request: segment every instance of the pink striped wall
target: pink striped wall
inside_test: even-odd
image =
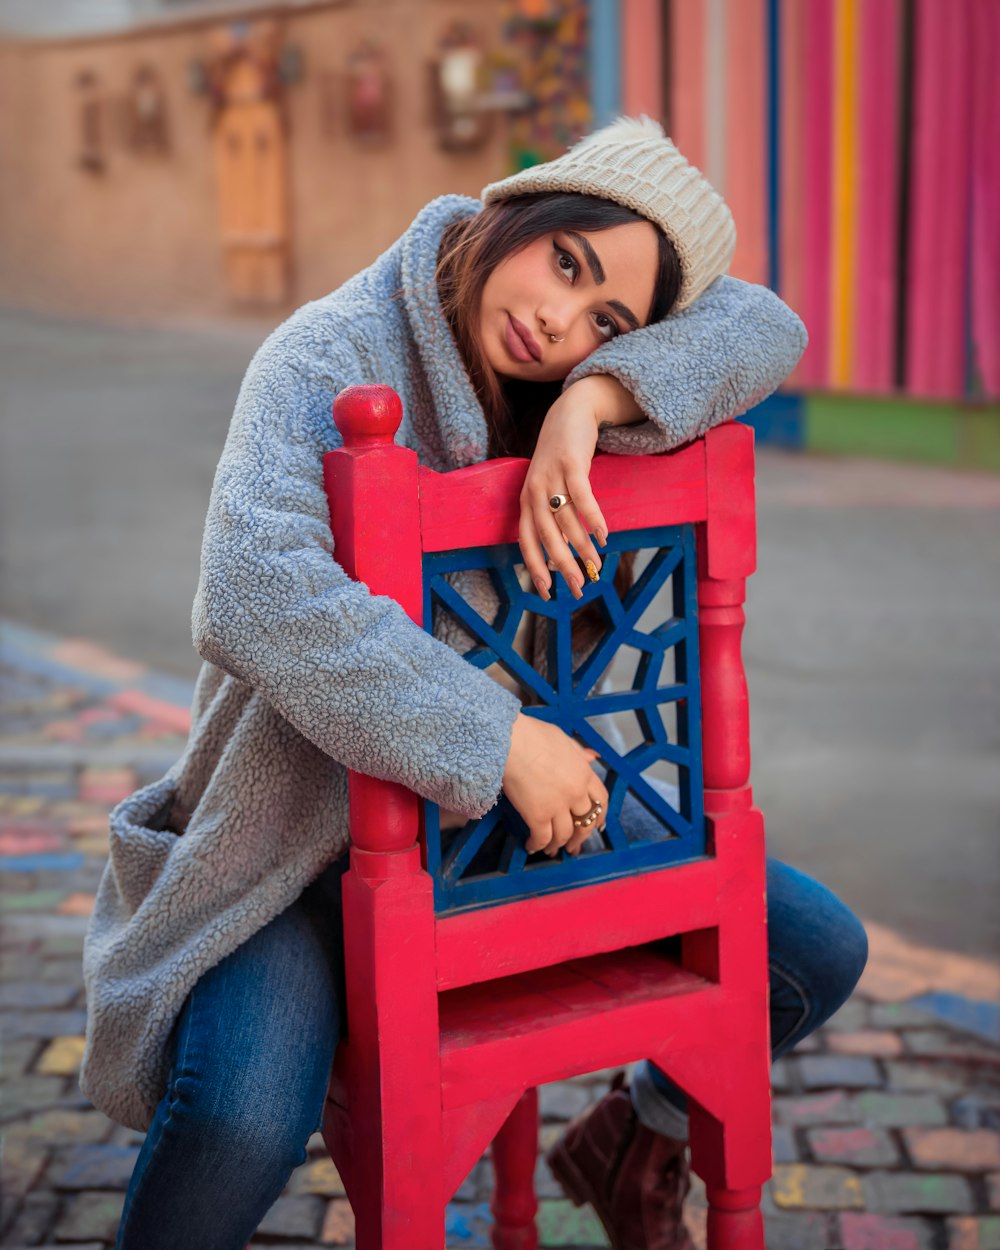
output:
[[[621,15],[622,29],[622,55],[625,71],[622,82],[622,99],[624,113],[629,116],[646,115],[660,120],[662,109],[661,61],[662,53],[661,6],[659,0],[623,0]]]
[[[806,322],[811,342],[791,384],[804,389],[845,388],[873,394],[895,391],[897,306],[905,310],[907,372],[902,389],[916,396],[962,398],[966,393],[970,355],[988,397],[1000,391],[1000,0],[914,0],[910,136],[901,134],[903,0],[780,0],[778,233],[780,293]],[[714,180],[734,211],[738,240],[733,272],[752,281],[766,281],[768,271],[767,0],[676,0],[671,6],[671,134],[683,152]],[[624,105],[630,112],[653,111],[660,86],[658,14],[645,0],[623,0]],[[905,291],[899,269],[900,229],[907,229]],[[901,164],[906,142],[910,152],[909,186],[901,187]]]
[[[705,36],[705,0],[685,0],[671,5],[672,87],[672,114],[670,120],[671,136],[679,149],[698,168],[705,169],[704,84],[704,69],[702,52]]]
[[[804,153],[802,168],[804,211],[801,280],[801,314],[809,333],[810,341],[796,376],[802,386],[826,386],[829,378],[830,329],[830,279],[832,168],[833,0],[803,0],[804,61],[808,68],[803,111]]]
[[[727,6],[726,55],[727,96],[726,101],[726,170],[724,194],[733,214],[737,231],[737,242],[731,272],[744,280],[761,283],[767,281],[767,200],[766,183],[767,161],[765,81],[767,50],[765,0],[741,0]]]
[[[804,197],[803,192],[804,148],[804,122],[803,117],[808,75],[805,62],[803,4],[798,0],[787,1],[780,6],[780,113],[779,210],[780,218],[779,249],[780,294],[793,310],[801,314],[803,294],[802,278]]]
[[[966,265],[969,236],[969,181],[971,126],[971,83],[968,68],[971,56],[971,0],[951,0],[946,7],[937,0],[915,0],[914,111],[910,200],[911,224],[907,288],[908,325],[907,342],[907,390],[928,397],[961,394],[964,382],[966,338]]]
[[[853,269],[853,370],[848,384],[865,392],[882,392],[893,389],[898,230],[900,43],[900,0],[863,0],[859,17],[860,83],[856,250]]]

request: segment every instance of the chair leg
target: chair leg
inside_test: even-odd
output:
[[[755,1082],[748,1082],[748,1089],[741,1091],[742,1096],[729,1099],[729,1110],[724,1122],[711,1115],[699,1104],[692,1100],[689,1110],[691,1139],[692,1167],[705,1180],[708,1208],[706,1250],[766,1250],[763,1221],[760,1209],[761,1187],[771,1174],[769,1097],[767,1089],[754,1089]]]
[[[358,1250],[445,1250],[445,1210],[436,1193],[429,1189],[428,1177],[440,1175],[442,1168],[441,1156],[431,1151],[422,1156],[416,1144],[422,1137],[410,1127],[403,1133],[393,1131],[392,1117],[389,1117],[389,1132],[377,1143],[360,1143],[356,1161],[357,1174],[364,1179],[349,1196],[355,1217],[355,1244]]]
[[[538,1205],[534,1189],[534,1175],[538,1150],[538,1097],[536,1089],[530,1088],[523,1094],[493,1141],[492,1156],[496,1180],[494,1195],[491,1207],[494,1218],[492,1240],[493,1250],[537,1250],[538,1237],[535,1219]]]
[[[764,1229],[760,1206],[761,1188],[756,1187],[740,1190],[714,1188],[708,1187],[707,1250],[765,1250]]]

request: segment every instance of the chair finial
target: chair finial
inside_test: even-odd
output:
[[[334,420],[343,437],[345,447],[359,447],[393,443],[402,419],[402,406],[399,396],[391,387],[384,385],[353,385],[346,388],[335,397],[333,408]]]

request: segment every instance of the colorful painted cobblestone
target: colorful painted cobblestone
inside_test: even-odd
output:
[[[190,689],[85,643],[6,629],[0,671],[4,692],[0,747],[0,1006],[3,1012],[0,1119],[3,1142],[3,1192],[0,1246],[106,1250],[113,1246],[124,1194],[143,1136],[113,1123],[90,1105],[77,1088],[85,1015],[80,959],[85,928],[107,851],[107,808],[137,785],[161,775],[183,747]],[[872,923],[872,960],[858,993],[826,1027],[781,1063],[775,1073],[774,1177],[764,1200],[769,1250],[1000,1250],[1000,968],[919,947]],[[289,1249],[354,1245],[354,1218],[337,1172],[317,1135],[251,1244]],[[568,1203],[540,1157],[536,1176],[541,1246],[590,1250],[608,1243],[593,1213]],[[458,1191],[447,1212],[447,1246],[488,1247],[493,1170],[485,1157]],[[542,1090],[543,1149],[560,1135],[566,1120],[605,1091],[606,1072]],[[688,1204],[688,1222],[698,1250],[705,1246],[705,1188],[696,1178]]]

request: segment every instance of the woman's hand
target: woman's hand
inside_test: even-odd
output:
[[[553,858],[562,847],[573,854],[593,831],[605,823],[609,797],[604,784],[591,767],[598,753],[582,746],[556,726],[521,713],[515,720],[503,782],[504,792],[529,828],[528,852],[543,851]],[[601,804],[602,812],[587,828],[574,826],[574,817],[585,817],[597,802]]]
[[[603,546],[607,540],[607,525],[591,489],[589,475],[601,425],[626,424],[643,417],[631,394],[612,376],[600,374],[580,379],[561,394],[545,416],[520,497],[521,510],[519,541],[525,565],[542,598],[548,599],[551,582],[549,568],[559,568],[576,599],[581,597],[584,577],[570,548],[572,544],[592,579],[596,581],[602,562],[590,534]],[[570,501],[554,513],[548,502],[554,495],[567,495]]]

